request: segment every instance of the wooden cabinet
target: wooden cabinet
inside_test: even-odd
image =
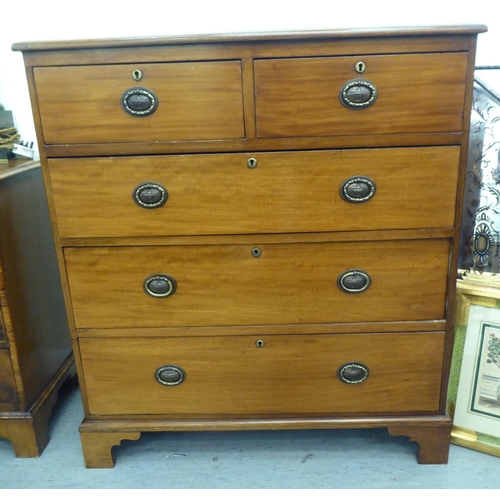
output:
[[[47,425],[53,407],[57,399],[57,393],[62,384],[75,371],[69,331],[46,198],[39,163],[32,162],[0,172],[0,437],[10,439],[17,457],[35,457],[40,455],[49,440]]]
[[[444,409],[453,339],[454,298],[476,38],[484,26],[226,35],[115,40],[21,43],[13,46],[24,53],[43,162],[43,166],[86,414],[80,429],[86,467],[113,467],[111,447],[148,431],[387,427],[392,435],[406,435],[420,444],[420,463],[447,462],[451,422]]]

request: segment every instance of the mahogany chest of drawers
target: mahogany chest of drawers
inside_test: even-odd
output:
[[[13,46],[24,54],[65,293],[85,411],[80,430],[86,467],[113,467],[111,447],[148,431],[387,427],[392,435],[406,435],[420,444],[420,463],[446,463],[451,423],[444,409],[453,337],[453,306],[476,39],[485,26],[456,27],[226,35],[24,43]]]
[[[40,164],[34,161],[0,170],[0,437],[10,440],[16,457],[39,457],[49,441],[48,421],[57,398],[59,389],[65,380],[75,372],[71,343],[49,214]]]

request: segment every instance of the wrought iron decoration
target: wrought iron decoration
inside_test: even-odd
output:
[[[464,205],[462,232],[459,267],[462,272],[499,274],[500,270],[500,233],[497,229],[500,224],[500,97],[496,92],[483,82],[476,71],[472,111]]]

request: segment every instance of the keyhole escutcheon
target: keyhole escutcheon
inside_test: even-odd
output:
[[[262,252],[260,248],[259,248],[256,247],[251,250],[251,255],[255,258],[257,258],[261,256]]]
[[[257,167],[258,163],[257,159],[253,158],[249,158],[247,161],[247,166],[252,169]]]
[[[137,69],[132,72],[132,76],[135,81],[139,81],[142,79],[143,75],[142,71]]]
[[[360,74],[364,73],[366,69],[366,65],[364,62],[360,61],[356,63],[355,68],[356,72]]]

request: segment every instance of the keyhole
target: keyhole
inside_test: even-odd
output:
[[[135,70],[132,72],[132,76],[134,80],[138,81],[142,79],[142,75],[143,77],[142,71],[139,70]]]
[[[252,256],[256,258],[260,257],[262,252],[261,253],[261,249],[256,247],[257,248],[253,248],[251,252]]]
[[[355,68],[357,73],[363,73],[366,69],[366,65],[364,62],[360,61],[361,62],[356,63]]]
[[[258,163],[257,159],[253,158],[249,158],[247,161],[247,166],[250,168],[255,168],[258,164]]]
[[[255,343],[256,347],[259,348],[263,348],[265,346],[265,342],[262,340],[257,340]]]

